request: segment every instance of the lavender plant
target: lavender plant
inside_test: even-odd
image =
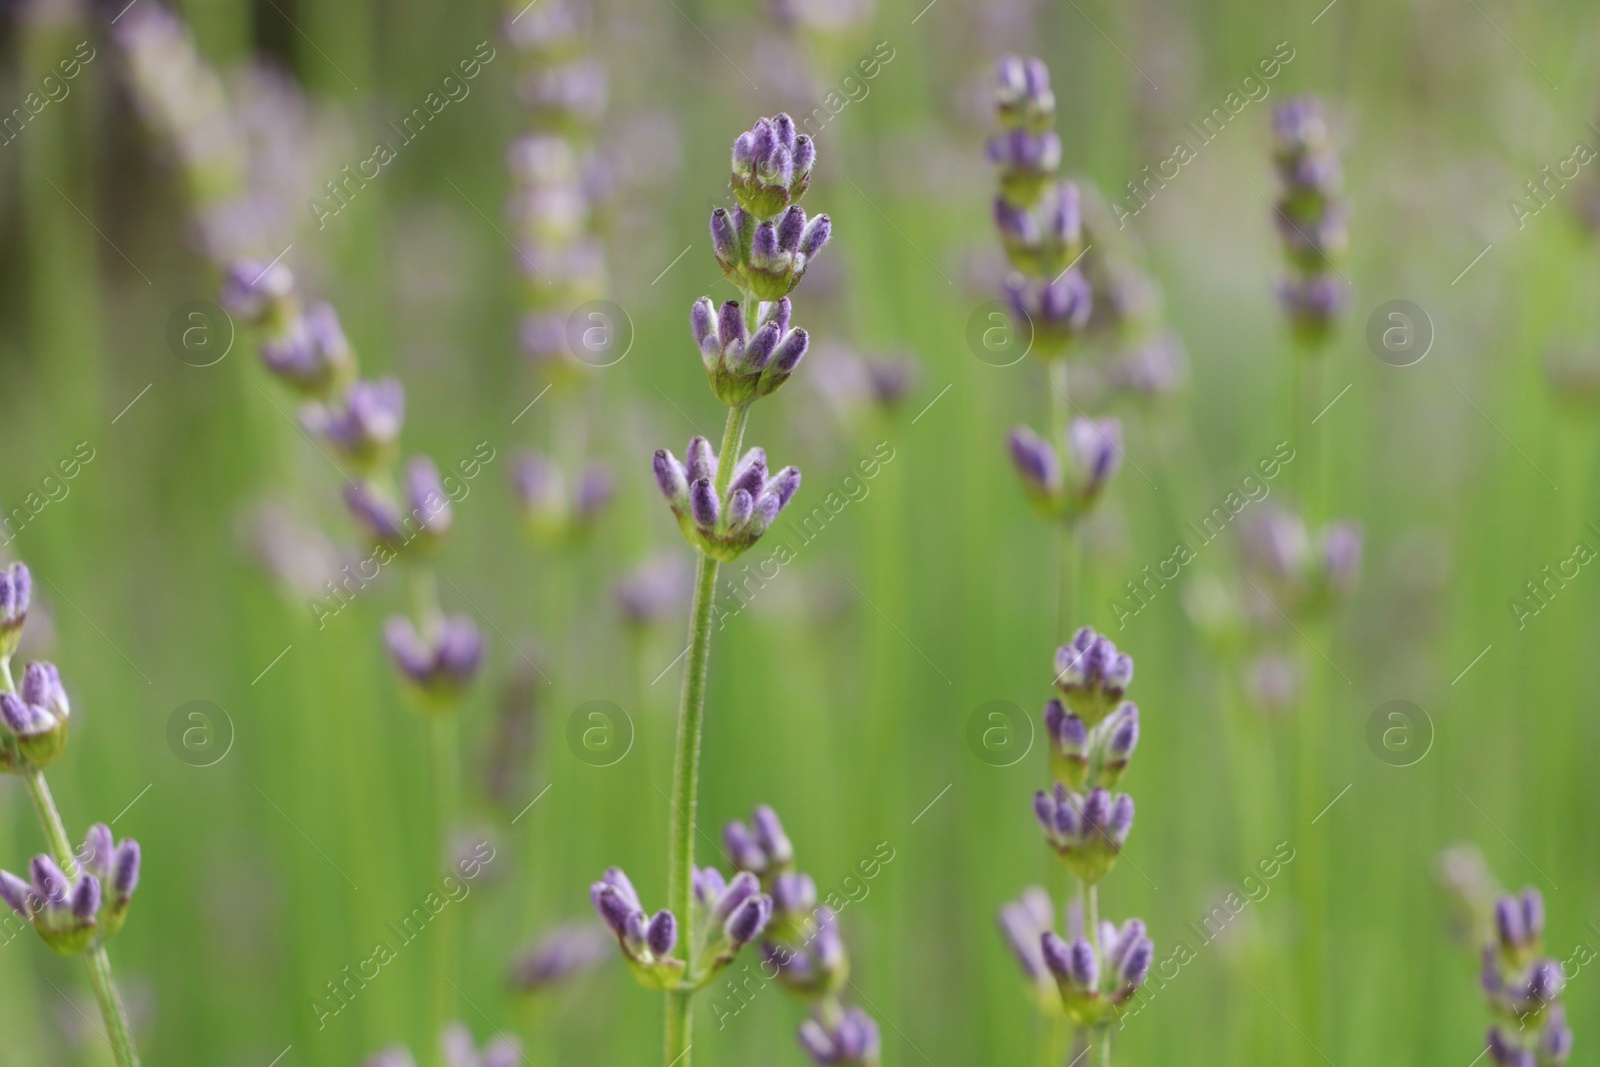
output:
[[[1079,1028],[1080,1042],[1095,1051],[1091,1063],[1110,1065],[1110,1025],[1122,1016],[1148,974],[1154,950],[1142,919],[1130,918],[1119,927],[1100,918],[1098,885],[1114,866],[1133,826],[1134,802],[1126,793],[1113,793],[1126,771],[1139,740],[1140,721],[1137,705],[1122,699],[1133,678],[1133,661],[1105,637],[1085,626],[1055,654],[1057,695],[1043,710],[1054,785],[1035,794],[1033,811],[1047,842],[1077,882],[1077,899],[1068,905],[1063,937],[1054,930],[1053,905],[1046,891],[1034,887],[1000,910],[1000,925],[1032,987],[1033,1000],[1047,1018],[1064,1018]]]
[[[63,956],[83,956],[118,1067],[137,1067],[140,1061],[105,944],[123,925],[140,877],[141,853],[137,840],[116,841],[106,824],[92,824],[80,849],[74,850],[43,771],[64,752],[69,736],[70,704],[56,666],[43,660],[28,663],[17,686],[11,667],[30,606],[31,574],[24,564],[16,563],[0,572],[0,770],[23,778],[50,851],[30,860],[28,880],[0,869],[0,898],[34,928],[46,945]]]
[[[1060,179],[1061,142],[1054,130],[1055,102],[1046,66],[1040,59],[1006,56],[997,65],[996,108],[1002,131],[989,140],[987,154],[998,170],[1000,188],[993,205],[994,221],[1013,271],[1004,284],[1014,319],[1034,353],[1046,362],[1052,416],[1050,433],[1043,438],[1025,425],[1012,429],[1009,452],[1030,500],[1041,514],[1063,523],[1061,574],[1063,619],[1076,615],[1077,586],[1078,546],[1072,528],[1096,503],[1121,462],[1121,426],[1117,419],[1073,418],[1068,367],[1089,326],[1095,296],[1078,262],[1086,250],[1078,185]]]
[[[741,300],[726,302],[715,314],[709,296],[695,302],[690,323],[711,388],[729,409],[719,450],[702,437],[692,438],[683,463],[664,448],[653,457],[657,483],[698,557],[675,749],[669,853],[668,907],[648,917],[636,891],[621,870],[613,868],[590,891],[596,910],[614,933],[634,974],[645,986],[666,992],[665,1064],[689,1066],[693,998],[772,918],[773,900],[748,871],[726,880],[716,869],[695,867],[694,844],[701,738],[717,569],[755,544],[799,488],[800,472],[792,466],[771,474],[763,448],[740,452],[752,404],[782,386],[803,359],[810,339],[803,329],[791,328],[788,296],[829,237],[831,223],[825,214],[808,219],[798,202],[807,188],[816,153],[810,137],[798,135],[789,115],[760,119],[733,142],[731,183],[737,207],[714,209],[710,224],[714,252],[726,278],[740,288]]]
[[[758,878],[773,900],[773,913],[761,947],[764,966],[784,987],[811,1004],[811,1016],[798,1028],[798,1042],[816,1064],[878,1067],[882,1043],[876,1023],[860,1008],[844,1006],[839,996],[849,977],[849,961],[834,909],[818,904],[817,887],[812,877],[796,870],[794,849],[774,809],[764,805],[755,809],[748,825],[739,821],[727,823],[723,835],[724,848],[738,868]]]

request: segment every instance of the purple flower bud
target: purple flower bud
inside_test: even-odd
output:
[[[780,113],[771,120],[776,142],[780,146],[787,150],[792,151],[796,145],[796,132],[795,125],[791,117],[786,113]]]
[[[406,469],[407,502],[410,509],[410,518],[416,522],[419,532],[430,538],[439,538],[448,533],[452,523],[452,508],[437,467],[432,458],[419,454],[411,459]]]
[[[1106,789],[1096,788],[1090,791],[1084,800],[1081,810],[1086,831],[1104,831],[1109,822],[1112,808],[1111,794]]]
[[[670,911],[662,909],[650,921],[646,935],[646,942],[651,953],[657,957],[665,957],[670,955],[677,941],[677,929],[675,917]]]
[[[791,303],[788,297],[784,297],[775,302],[763,302],[760,307],[760,316],[763,325],[769,322],[776,325],[781,334],[788,331],[791,318]]]
[[[804,178],[808,176],[815,162],[816,152],[813,140],[807,135],[799,135],[795,141],[793,157],[794,174],[798,177]]]
[[[401,616],[390,617],[385,627],[385,642],[392,660],[405,678],[432,699],[444,703],[452,702],[473,680],[481,664],[483,651],[482,639],[475,624],[467,616],[457,615],[440,619],[429,636],[420,635],[411,620]]]
[[[1134,816],[1134,802],[1128,794],[1118,794],[1113,802],[1108,820],[1104,825],[1105,834],[1112,843],[1120,848],[1126,841],[1132,827]]]
[[[1130,702],[1126,702],[1117,709],[1118,720],[1108,742],[1107,753],[1109,759],[1126,762],[1136,747],[1139,736],[1139,718],[1137,706]]]
[[[710,532],[716,530],[721,508],[709,478],[701,478],[693,483],[690,489],[691,512],[696,526],[703,532]]]
[[[684,466],[667,449],[656,450],[653,462],[653,467],[658,486],[662,494],[670,503],[675,511],[682,511],[688,505],[689,489]]]
[[[788,333],[782,340],[773,354],[772,365],[777,375],[786,378],[791,375],[806,353],[809,343],[809,335],[804,329],[796,328]]]
[[[691,311],[691,323],[692,333],[696,344],[703,354],[720,351],[719,327],[718,318],[710,297],[702,296],[693,305]]]
[[[810,911],[815,908],[818,898],[817,888],[811,876],[793,871],[784,871],[775,877],[771,893],[776,911],[788,914],[797,914]]]
[[[756,158],[757,146],[756,132],[747,131],[739,136],[734,143],[732,151],[732,170],[738,176],[749,177],[753,170]]]
[[[1347,593],[1354,585],[1359,572],[1363,543],[1363,538],[1360,529],[1352,523],[1334,523],[1328,527],[1323,536],[1323,561],[1330,587],[1342,594]]]
[[[766,804],[756,807],[752,817],[752,824],[758,840],[774,866],[787,866],[794,861],[793,847],[774,809]]]
[[[727,883],[719,871],[712,867],[702,868],[695,867],[692,874],[692,888],[696,901],[706,908],[713,908],[727,890]]]
[[[1148,974],[1153,955],[1153,943],[1146,937],[1141,936],[1134,939],[1123,956],[1118,967],[1118,976],[1125,987],[1137,987],[1142,984]]]
[[[1527,947],[1528,939],[1522,910],[1516,897],[1500,897],[1496,902],[1494,910],[1495,923],[1501,945],[1508,951],[1514,951]]]
[[[753,373],[764,369],[772,357],[781,336],[779,327],[774,323],[770,323],[758,329],[746,348],[741,365],[737,369],[744,373]]]
[[[115,842],[111,831],[106,824],[98,823],[91,825],[86,834],[80,857],[81,864],[88,870],[104,878],[108,876],[111,870],[115,848]]]
[[[34,857],[30,862],[30,874],[34,893],[48,905],[64,907],[68,902],[69,883],[62,871],[49,856],[41,854]]]
[[[804,210],[796,204],[787,209],[779,219],[776,228],[777,249],[787,253],[799,251],[803,232],[807,229],[807,222]]]
[[[756,876],[749,872],[741,871],[730,880],[713,907],[711,913],[711,922],[715,924],[724,923],[747,901],[760,895],[760,883]]]
[[[275,305],[289,297],[294,288],[293,275],[281,262],[265,263],[255,260],[236,260],[225,269],[219,300],[230,313],[252,323],[261,321]]]
[[[133,839],[126,839],[117,846],[111,862],[111,887],[114,898],[120,902],[126,902],[136,890],[139,880],[141,864],[141,851],[139,843]]]
[[[826,214],[819,214],[810,220],[799,240],[798,247],[799,252],[808,261],[815,257],[831,236],[831,218]]]
[[[801,480],[801,474],[798,468],[791,465],[784,468],[771,478],[767,485],[766,490],[776,496],[780,510],[787,505],[799,488]]]
[[[83,874],[74,888],[71,897],[71,908],[74,916],[81,922],[88,922],[99,912],[101,901],[101,885],[99,880],[94,874]]]
[[[704,479],[708,480],[715,478],[717,470],[717,455],[709,441],[705,437],[695,436],[689,443],[686,453],[685,465],[688,479],[692,482]]]
[[[601,929],[587,922],[562,925],[556,928],[516,962],[512,971],[512,983],[520,990],[534,992],[551,987],[589,971],[603,960],[608,950],[609,942]]]
[[[744,945],[760,934],[770,920],[772,912],[772,898],[766,895],[759,895],[745,900],[728,920],[724,927],[724,931],[729,940],[735,947]]]
[[[1098,988],[1098,961],[1088,940],[1082,937],[1077,937],[1067,947],[1067,960],[1066,977],[1074,984],[1084,990],[1094,990]]]
[[[0,870],[0,898],[25,920],[31,920],[36,898],[29,884],[10,872]]]
[[[12,693],[0,693],[0,717],[11,732],[19,736],[26,736],[36,732],[34,710]]]
[[[766,453],[764,449],[756,447],[749,450],[739,462],[730,481],[730,490],[742,489],[754,495],[758,495],[765,485],[768,474]]]
[[[780,254],[780,247],[776,226],[770,222],[764,222],[757,226],[752,243],[750,257],[752,264],[759,267],[771,267],[776,265]]]
[[[1122,451],[1122,438],[1120,421],[1115,418],[1096,420],[1080,418],[1072,421],[1068,431],[1068,443],[1077,469],[1085,477],[1079,493],[1086,495],[1097,493],[1115,472],[1120,463]]]
[[[628,918],[638,913],[638,909],[615,887],[602,881],[591,885],[591,900],[598,915],[617,937],[621,938],[625,936]]]
[[[1012,430],[1008,440],[1012,460],[1028,491],[1037,497],[1048,498],[1061,491],[1062,475],[1059,461],[1053,449],[1026,426],[1018,426]]]
[[[1573,1044],[1573,1033],[1566,1021],[1564,1011],[1557,1007],[1552,1009],[1551,1017],[1540,1040],[1540,1052],[1545,1062],[1553,1067],[1559,1067],[1569,1058]]]
[[[710,223],[710,230],[715,255],[721,265],[730,269],[739,263],[739,244],[737,232],[731,215],[727,209],[718,207],[713,211]]]
[[[1543,934],[1545,919],[1544,903],[1541,894],[1536,888],[1528,887],[1522,892],[1520,900],[1524,930],[1530,941],[1537,941]]]
[[[748,523],[754,512],[754,499],[748,490],[741,488],[733,491],[730,495],[725,517],[727,526],[730,531],[741,531]]]

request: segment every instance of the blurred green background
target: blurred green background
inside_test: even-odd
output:
[[[1107,915],[1145,917],[1161,958],[1181,939],[1197,954],[1116,1040],[1119,1063],[1472,1063],[1485,1025],[1470,952],[1451,940],[1435,880],[1436,855],[1455,840],[1477,840],[1504,882],[1545,890],[1553,955],[1599,943],[1600,797],[1584,775],[1598,749],[1595,573],[1586,567],[1521,626],[1512,601],[1582,543],[1600,545],[1589,385],[1600,362],[1599,261],[1579,212],[1600,185],[1591,163],[1521,224],[1507,202],[1583,143],[1597,147],[1594,7],[1473,0],[1361,3],[883,0],[850,32],[807,39],[755,4],[600,0],[595,48],[612,78],[605,139],[634,156],[636,181],[609,218],[610,294],[636,330],[628,358],[546,398],[515,345],[519,285],[505,231],[506,145],[522,127],[511,60],[498,61],[326,229],[304,212],[285,262],[339,311],[368,371],[399,374],[409,390],[406,448],[451,464],[487,440],[497,456],[456,509],[456,536],[439,563],[446,606],[474,614],[493,645],[465,712],[463,835],[490,839],[497,855],[459,910],[466,945],[456,1013],[479,1035],[521,1033],[533,1064],[650,1063],[658,1057],[661,1005],[614,962],[538,1005],[507,988],[513,952],[558,922],[588,915],[587,886],[607,864],[624,865],[652,907],[664,901],[668,778],[683,615],[640,637],[623,630],[610,589],[641,558],[688,555],[650,481],[648,454],[719,423],[685,326],[695,296],[727,294],[705,236],[709,206],[727,202],[728,144],[760,114],[807,111],[881,41],[895,57],[825,128],[809,208],[833,215],[835,242],[795,297],[796,319],[823,339],[916,358],[917,387],[895,411],[840,410],[805,378],[756,408],[749,440],[805,470],[805,511],[881,446],[894,459],[713,641],[701,806],[703,863],[722,822],[771,802],[825,894],[886,841],[895,857],[842,916],[860,1001],[883,1023],[886,1064],[1035,1063],[1038,1026],[993,915],[1025,885],[1061,882],[1030,815],[1029,796],[1047,780],[1042,751],[997,769],[964,741],[973,710],[998,698],[1034,714],[1048,696],[1057,623],[1057,539],[1027,508],[1002,446],[1012,424],[1047,420],[1039,366],[990,367],[968,350],[968,320],[995,294],[986,93],[996,57],[1022,49],[1052,64],[1067,170],[1116,196],[1284,41],[1296,58],[1130,225],[1189,355],[1189,387],[1151,409],[1123,408],[1128,461],[1089,534],[1080,615],[1136,657],[1144,742],[1124,786],[1140,805],[1126,860],[1101,888]],[[74,741],[49,776],[73,835],[98,818],[144,843],[144,883],[112,953],[150,1064],[352,1065],[391,1041],[426,1045],[427,949],[407,949],[323,1028],[311,1003],[437,882],[423,722],[406,704],[378,637],[406,590],[389,574],[319,630],[306,595],[262,563],[262,537],[316,576],[321,539],[260,530],[266,500],[350,550],[337,476],[299,433],[246,338],[206,369],[175,359],[166,336],[175,308],[214,295],[217,277],[187,241],[185,193],[169,155],[134,112],[103,14],[44,0],[5,5],[4,108],[84,39],[98,50],[71,90],[0,149],[0,499],[9,513],[84,442],[94,457],[5,547],[39,576],[30,647],[59,663],[74,702]],[[1119,630],[1109,601],[1281,441],[1325,449],[1327,514],[1358,519],[1368,542],[1359,592],[1304,657],[1327,715],[1313,795],[1339,801],[1312,826],[1251,782],[1292,782],[1293,717],[1241,709],[1237,667],[1214,654],[1184,612],[1183,585],[1233,567],[1231,537]],[[502,4],[192,0],[178,5],[210,60],[226,70],[257,54],[293,71],[332,133],[305,151],[312,194],[485,40],[507,55]],[[1343,153],[1352,205],[1351,307],[1316,381],[1328,408],[1312,429],[1288,419],[1291,349],[1276,304],[1269,108],[1293,91],[1322,94]],[[107,1063],[80,971],[27,936],[0,944],[0,1063]],[[514,451],[576,433],[619,474],[619,498],[583,543],[541,547],[525,537],[507,481]],[[721,1030],[701,1015],[696,1062],[799,1064],[798,1005],[774,987]],[[565,739],[574,708],[600,698],[628,711],[638,743],[609,768],[580,762]],[[1368,351],[1367,318],[1391,298],[1417,302],[1436,335],[1425,360],[1396,369]],[[1368,749],[1368,717],[1397,697],[1424,708],[1436,735],[1425,759],[1395,768]],[[1201,948],[1193,926],[1283,840],[1297,860],[1216,944]],[[1325,999],[1316,1027],[1295,995],[1307,868],[1327,909]],[[191,699],[225,709],[233,744],[214,766],[191,767],[168,746],[169,720]],[[42,844],[23,791],[0,781],[0,865],[17,871]],[[1567,991],[1580,1063],[1592,1063],[1600,982],[1583,970]],[[490,791],[494,761],[508,762],[510,785]]]

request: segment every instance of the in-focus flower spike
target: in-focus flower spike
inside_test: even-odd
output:
[[[1069,644],[1059,647],[1055,657],[1055,684],[1068,708],[1076,713],[1091,728],[1099,724],[1121,701],[1133,677],[1133,661],[1127,654],[1119,652],[1112,641],[1086,626],[1080,629]]]
[[[684,538],[703,553],[721,562],[731,562],[759,540],[798,490],[801,472],[791,465],[769,476],[764,449],[751,448],[737,464],[721,499],[714,488],[718,473],[716,457],[705,438],[692,439],[683,464],[667,450],[658,450],[653,461],[658,486],[678,519]]]
[[[19,562],[0,569],[0,660],[8,660],[14,655],[24,627],[31,598],[31,573],[25,564]]]
[[[790,328],[790,303],[787,297],[760,304],[757,329],[753,335],[747,332],[740,304],[730,300],[715,310],[709,297],[701,297],[691,309],[691,330],[714,394],[729,407],[742,406],[774,392],[791,377],[809,348],[809,336],[804,329]]]
[[[366,472],[379,468],[392,458],[404,420],[405,400],[403,387],[397,379],[385,378],[377,380],[358,380],[352,384],[341,401],[327,404],[310,404],[301,411],[301,423],[307,431],[322,437],[332,444],[355,471]]]
[[[831,1020],[820,1010],[815,1017],[804,1021],[798,1031],[798,1041],[814,1063],[828,1067],[832,1065],[850,1065],[854,1067],[877,1067],[880,1061],[881,1041],[877,1025],[863,1010],[850,1006]]]
[[[1134,808],[1131,797],[1096,787],[1082,796],[1058,782],[1051,791],[1040,790],[1035,796],[1034,810],[1047,842],[1056,850],[1071,872],[1086,884],[1095,885],[1112,869],[1132,827]]]
[[[333,308],[326,302],[311,303],[304,313],[287,322],[282,331],[267,338],[261,344],[261,359],[268,370],[293,390],[309,398],[320,399],[334,395],[350,381],[356,371],[356,359]]]
[[[393,662],[421,699],[423,706],[431,711],[446,712],[454,708],[461,695],[474,679],[482,663],[483,645],[479,630],[468,615],[454,615],[441,617],[426,635],[419,633],[411,620],[402,616],[391,617],[386,624],[384,634],[385,642]]]
[[[542,453],[529,451],[517,456],[512,465],[513,486],[525,523],[535,539],[543,543],[554,543],[581,536],[589,531],[615,495],[615,480],[609,467],[598,460],[586,464],[580,472],[575,486],[569,485],[569,479],[557,463]]]
[[[0,693],[0,722],[8,735],[0,739],[7,769],[44,768],[60,755],[68,741],[70,705],[56,667],[49,662],[36,661],[28,664],[17,693]]]
[[[609,940],[605,930],[590,921],[579,923],[567,923],[556,928],[519,956],[512,966],[510,978],[512,987],[524,992],[539,993],[576,979],[592,970],[609,956]]]
[[[809,136],[796,133],[794,121],[786,114],[780,114],[774,118],[762,118],[735,140],[732,152],[732,188],[741,208],[760,221],[772,219],[798,200],[806,190],[815,160],[815,146]]]
[[[661,910],[652,918],[647,916],[632,884],[620,868],[609,868],[600,881],[591,885],[591,901],[598,915],[616,938],[635,977],[648,988],[666,990],[677,988],[685,972],[685,962],[670,955],[676,943],[676,921],[669,911]],[[666,952],[655,951],[664,944]]]

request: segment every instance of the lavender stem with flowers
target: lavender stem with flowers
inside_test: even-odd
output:
[[[0,869],[0,899],[33,926],[47,946],[59,954],[83,956],[118,1067],[138,1067],[140,1061],[105,944],[122,927],[139,881],[141,854],[137,840],[115,841],[107,824],[91,825],[81,848],[74,850],[43,772],[66,749],[71,707],[55,665],[37,660],[26,665],[20,686],[15,683],[11,665],[26,619],[31,593],[31,574],[20,562],[0,572],[0,771],[23,777],[50,851],[32,858],[27,880]]]
[[[763,932],[772,916],[773,900],[747,870],[727,880],[715,869],[694,866],[694,843],[700,752],[715,583],[719,564],[732,561],[758,541],[799,489],[800,471],[792,466],[771,474],[763,448],[739,454],[753,402],[776,391],[793,374],[809,347],[807,331],[792,327],[789,295],[829,237],[831,224],[826,214],[809,219],[797,202],[807,189],[816,152],[811,138],[797,134],[791,117],[784,114],[759,120],[733,143],[731,183],[738,206],[714,210],[710,224],[714,252],[726,278],[739,288],[742,299],[717,305],[704,296],[691,308],[691,329],[713,392],[729,409],[720,447],[697,435],[680,461],[665,448],[654,453],[654,473],[684,536],[698,554],[675,750],[669,853],[668,907],[648,917],[627,875],[613,867],[590,890],[595,908],[614,934],[638,980],[666,994],[664,1063],[690,1067],[693,996],[731,962],[740,948]]]
[[[1004,284],[1017,329],[1046,364],[1052,425],[1045,439],[1026,426],[1015,427],[1010,437],[1010,454],[1032,503],[1044,516],[1062,522],[1058,629],[1078,614],[1080,550],[1074,529],[1077,521],[1092,508],[1121,459],[1121,427],[1116,419],[1073,418],[1068,379],[1068,362],[1089,323],[1093,300],[1090,286],[1077,264],[1085,251],[1078,186],[1059,178],[1062,144],[1052,128],[1056,109],[1047,69],[1040,59],[1006,56],[997,66],[996,110],[1003,130],[988,142],[988,157],[998,167],[1000,188],[993,205],[994,220],[1013,271]]]

